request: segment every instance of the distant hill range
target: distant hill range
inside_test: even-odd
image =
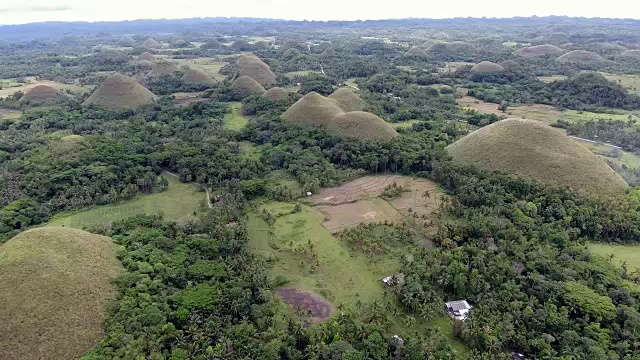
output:
[[[498,26],[502,27],[536,25],[556,25],[563,22],[565,26],[575,25],[581,28],[591,28],[595,26],[636,26],[640,32],[640,20],[628,19],[576,18],[561,16],[543,17],[485,18],[468,18],[434,19],[417,18],[385,20],[347,21],[296,21],[277,19],[253,18],[228,18],[222,17],[175,19],[147,19],[111,22],[46,22],[17,25],[6,25],[0,26],[0,40],[12,42],[27,41],[37,39],[54,39],[77,34],[109,35],[122,34],[133,34],[151,32],[173,32],[180,28],[187,28],[193,31],[213,31],[223,33],[234,33],[240,25],[245,33],[251,32],[262,33],[269,32],[274,35],[292,30],[309,30],[310,26],[325,27],[374,28],[399,27],[427,27],[437,30],[443,30],[455,25],[472,26]]]

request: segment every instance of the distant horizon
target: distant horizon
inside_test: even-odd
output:
[[[48,22],[86,22],[91,23],[148,20],[180,20],[200,18],[247,18],[294,21],[367,21],[413,19],[422,19],[489,18],[499,19],[559,16],[559,17],[640,20],[640,2],[630,2],[626,0],[611,0],[605,3],[591,3],[574,0],[557,1],[553,0],[539,0],[533,5],[525,7],[506,0],[486,0],[482,2],[469,0],[458,0],[455,6],[436,6],[424,2],[416,3],[411,0],[395,0],[390,7],[389,2],[380,0],[363,1],[327,0],[315,8],[301,7],[296,0],[245,0],[240,7],[233,4],[214,4],[206,0],[183,0],[179,2],[161,3],[144,0],[133,2],[125,0],[112,0],[107,2],[91,0],[23,0],[19,4],[0,6],[0,25],[19,25]]]
[[[259,17],[237,16],[215,16],[195,17],[173,18],[140,18],[117,20],[50,20],[8,24],[0,23],[0,26],[15,26],[44,24],[67,23],[71,24],[76,23],[92,24],[115,23],[133,22],[140,21],[177,21],[217,19],[234,20],[241,20],[246,19],[259,21],[264,20],[276,22],[280,21],[287,22],[361,22],[384,21],[424,20],[458,20],[462,19],[479,20],[485,19],[490,20],[530,19],[539,18],[539,19],[552,18],[584,19],[589,20],[623,20],[640,21],[640,18],[608,17],[600,17],[596,16],[592,17],[582,16],[556,15],[546,15],[544,16],[532,15],[530,16],[517,16],[497,17],[481,16],[483,17],[467,16],[462,16],[442,18],[424,17],[411,17],[395,18],[373,19],[350,19],[346,20],[334,19],[323,20],[305,19],[294,19]]]

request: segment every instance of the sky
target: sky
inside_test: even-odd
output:
[[[145,19],[208,17],[253,17],[298,20],[355,20],[409,18],[493,17],[534,16],[561,15],[587,17],[628,18],[640,19],[640,0],[540,0],[530,1],[506,0],[457,0],[453,1],[419,0],[323,0],[317,1],[285,0],[244,0],[240,1],[218,0],[0,0],[0,24],[18,24],[47,21],[111,21]]]

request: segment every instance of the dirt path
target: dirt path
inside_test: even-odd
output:
[[[199,185],[205,188],[206,194],[207,204],[209,209],[213,209],[213,205],[211,201],[210,191],[209,191],[208,187],[198,183],[193,183]],[[179,179],[179,175],[166,170],[164,170],[162,171],[170,175]]]

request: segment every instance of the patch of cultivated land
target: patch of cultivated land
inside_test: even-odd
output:
[[[246,117],[241,114],[242,103],[238,102],[229,103],[229,113],[226,114],[224,118],[224,128],[228,130],[237,131],[241,130],[247,125],[248,121]]]
[[[147,195],[141,195],[136,199],[120,203],[100,206],[71,214],[57,216],[49,222],[46,226],[62,226],[76,228],[107,227],[113,222],[122,220],[132,216],[144,214],[155,215],[163,214],[165,220],[183,223],[194,218],[194,212],[199,212],[206,197],[205,193],[198,190],[197,186],[193,184],[182,183],[173,176],[165,173],[161,176],[166,178],[169,183],[168,189],[163,192]]]
[[[63,91],[68,90],[75,94],[87,93],[92,91],[95,86],[93,85],[85,85],[83,86],[75,84],[67,84],[46,80],[39,80],[31,79],[28,84],[18,84],[19,86],[4,88],[0,89],[0,97],[5,97],[13,94],[18,91],[26,92],[26,91],[39,85],[47,85],[59,90]]]
[[[397,222],[412,214],[429,216],[438,208],[440,203],[439,194],[436,190],[436,184],[428,180],[396,175],[381,175],[379,176],[366,176],[338,187],[322,189],[319,193],[313,196],[311,200],[318,210],[326,215],[323,226],[333,233],[362,223]],[[395,184],[409,190],[404,192],[398,197],[388,201],[379,197],[386,187]],[[424,196],[426,191],[430,196]]]
[[[600,255],[608,259],[612,254],[613,256],[612,261],[620,265],[624,262],[631,273],[635,270],[640,270],[640,246],[636,245],[629,245],[598,243],[589,243],[589,247],[593,253]]]
[[[220,74],[220,69],[229,63],[212,58],[194,58],[192,59],[172,59],[180,65],[186,65],[190,67],[202,70],[214,79],[220,81],[224,80],[227,76]]]
[[[604,113],[596,113],[584,111],[567,110],[561,111],[550,105],[538,104],[525,105],[525,104],[510,105],[505,113],[497,109],[499,104],[486,102],[470,96],[464,96],[456,100],[459,106],[465,109],[472,109],[484,113],[491,113],[499,116],[511,118],[523,118],[542,121],[550,123],[555,123],[559,120],[563,120],[571,122],[575,122],[600,119],[627,120],[631,113],[620,110],[615,110],[619,113],[614,114]]]

